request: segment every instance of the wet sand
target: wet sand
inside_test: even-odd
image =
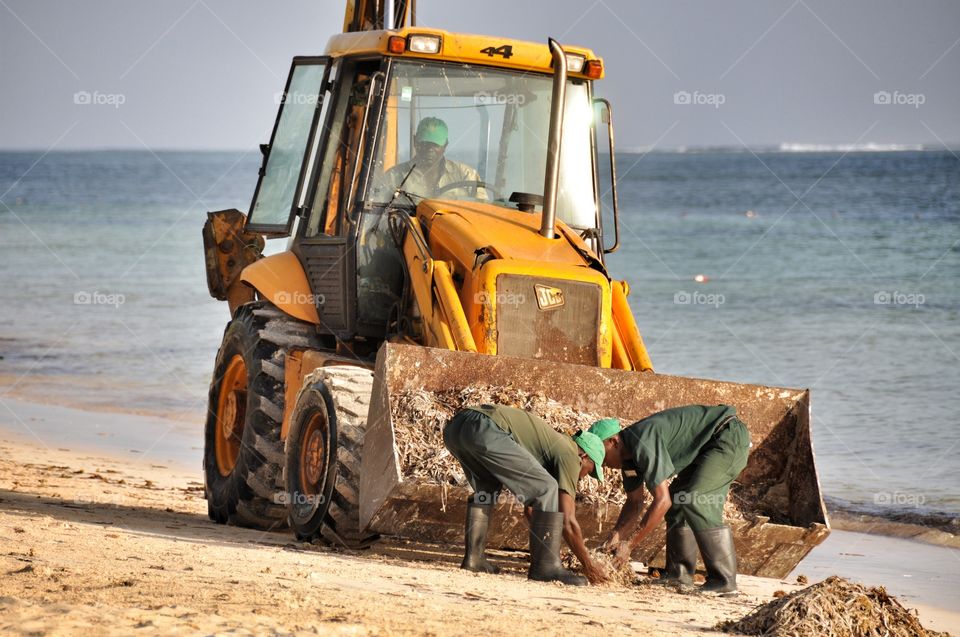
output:
[[[797,586],[771,579],[741,577],[744,595],[733,599],[696,599],[654,586],[576,589],[525,581],[523,555],[500,553],[496,558],[509,572],[499,576],[474,575],[458,570],[460,548],[388,542],[362,553],[345,553],[296,542],[288,533],[264,533],[212,524],[206,517],[202,491],[200,425],[191,431],[176,421],[113,413],[99,413],[5,399],[0,400],[0,582],[0,633],[107,634],[193,632],[368,634],[478,633],[503,634],[537,630],[599,634],[629,630],[641,634],[709,634],[717,621],[741,616],[779,590],[792,591]],[[796,569],[814,582],[834,573],[887,588],[909,606],[917,608],[926,627],[960,633],[960,551],[899,539],[837,531]]]

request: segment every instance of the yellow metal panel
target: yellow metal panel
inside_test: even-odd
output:
[[[613,317],[616,327],[622,339],[633,368],[639,371],[653,371],[653,366],[626,298],[625,283],[618,281],[612,281],[613,295]]]
[[[566,264],[585,265],[584,259],[566,239],[547,239],[539,234],[540,216],[483,203],[463,201],[426,200],[418,206],[417,215],[430,229],[430,239],[435,258],[442,259],[451,258],[470,270],[476,257],[474,251],[478,246],[491,247],[498,256],[503,258]]]
[[[546,43],[538,43],[493,36],[453,33],[442,30],[422,27],[410,27],[395,31],[367,31],[337,34],[328,41],[326,54],[334,57],[375,53],[397,57],[416,58],[461,62],[552,74],[550,51]],[[406,37],[412,34],[436,35],[441,38],[441,51],[436,55],[407,52],[398,55],[387,52],[388,37],[395,35]],[[590,49],[580,47],[563,45],[564,52],[584,55],[587,60],[599,59]],[[491,56],[481,51],[490,47],[497,48],[504,46],[511,46],[511,55],[508,59],[498,55]],[[583,73],[568,73],[572,77],[587,78]]]
[[[254,287],[260,295],[294,318],[320,325],[319,318],[310,286],[300,262],[292,252],[283,252],[259,260],[245,268],[240,276],[240,280]]]
[[[617,369],[632,370],[633,368],[627,352],[619,333],[618,329],[612,330],[613,342],[611,367]]]
[[[436,346],[447,347],[447,343],[452,343],[445,334],[438,330],[435,314],[434,302],[432,290],[434,261],[429,256],[423,253],[419,246],[425,244],[419,222],[415,219],[411,219],[411,224],[408,229],[403,245],[403,255],[410,278],[412,290],[421,316],[424,332],[424,344],[428,346]]]
[[[437,292],[437,298],[442,308],[444,317],[458,350],[476,352],[477,350],[475,342],[464,314],[463,307],[458,297],[450,271],[446,262],[440,261],[434,261],[434,281]]]
[[[478,291],[471,303],[465,307],[479,353],[497,354],[497,326],[496,319],[497,289],[496,285],[497,277],[502,274],[515,274],[533,277],[563,279],[595,284],[601,288],[601,321],[597,327],[600,367],[610,367],[612,360],[613,339],[611,322],[612,304],[610,281],[600,272],[586,267],[553,263],[513,260],[492,260],[481,267],[477,276],[476,286]]]

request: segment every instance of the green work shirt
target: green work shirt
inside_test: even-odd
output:
[[[645,418],[622,430],[621,439],[628,450],[630,459],[622,468],[624,489],[629,492],[638,488],[644,483],[650,491],[662,482],[676,475],[692,463],[703,446],[712,438],[715,428],[723,418],[736,414],[735,408],[725,405],[710,406],[690,405],[661,411]]]
[[[467,408],[483,414],[492,419],[495,424],[506,432],[538,461],[557,482],[560,489],[572,496],[576,495],[580,469],[580,459],[577,445],[569,435],[559,433],[537,416],[518,408],[496,405],[480,405]]]

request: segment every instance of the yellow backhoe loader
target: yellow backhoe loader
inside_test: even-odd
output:
[[[627,300],[630,286],[610,277],[603,260],[619,243],[611,105],[593,95],[594,82],[604,76],[603,61],[587,48],[447,32],[415,25],[413,1],[349,0],[342,33],[331,38],[324,56],[294,58],[248,215],[235,210],[211,212],[203,232],[209,290],[232,312],[213,371],[205,436],[205,494],[214,521],[270,529],[290,526],[298,537],[363,546],[382,534],[455,542],[461,535],[465,490],[405,478],[390,408],[404,390],[446,391],[498,383],[545,395],[572,407],[633,420],[671,406],[690,403],[733,404],[750,427],[755,446],[741,481],[752,486],[763,516],[734,524],[741,572],[782,577],[830,532],[811,452],[808,391],[656,375]],[[490,546],[527,547],[518,510],[505,510],[489,538]],[[579,515],[588,535],[611,522],[617,507],[583,507]],[[662,537],[639,548],[636,556],[652,564],[662,558]],[[291,237],[287,251],[263,257],[264,238]],[[610,191],[612,204],[602,211],[600,192]],[[429,152],[443,156],[424,170]]]

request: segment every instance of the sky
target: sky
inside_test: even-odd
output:
[[[877,144],[960,148],[960,1],[891,2],[886,0],[662,1],[487,1],[480,3],[419,0],[420,25],[545,42],[547,37],[590,48],[604,58],[607,76],[595,90],[613,103],[618,147],[675,149],[679,147]],[[276,109],[275,94],[282,89],[292,56],[323,53],[328,38],[342,29],[343,5],[335,1],[146,0],[0,0],[0,149],[246,149],[268,140]]]

